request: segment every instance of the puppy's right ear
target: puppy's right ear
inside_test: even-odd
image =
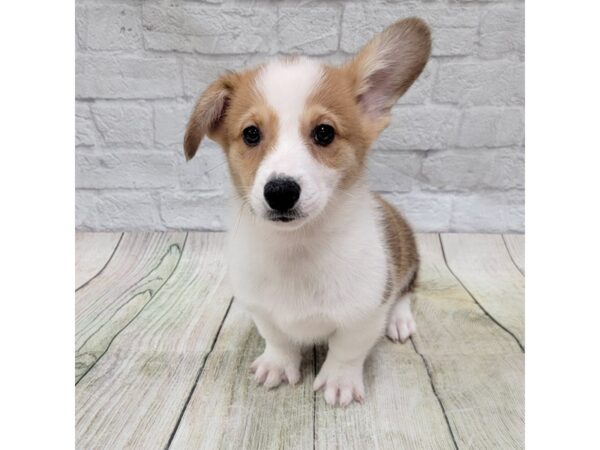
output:
[[[186,160],[190,160],[196,153],[199,145],[204,137],[207,136],[212,139],[218,139],[219,134],[233,88],[233,82],[234,74],[227,74],[222,76],[210,85],[198,100],[188,122],[184,140],[184,151]]]

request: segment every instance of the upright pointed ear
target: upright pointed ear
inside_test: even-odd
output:
[[[191,116],[188,122],[184,140],[184,151],[186,160],[190,160],[196,153],[199,145],[204,137],[207,136],[213,139],[218,138],[219,133],[226,111],[229,100],[233,90],[234,79],[234,74],[229,73],[222,76],[210,85],[197,101]]]
[[[395,23],[373,38],[344,68],[349,71],[353,81],[357,100],[363,112],[376,122],[382,121],[383,128],[388,125],[391,107],[408,89],[421,73],[429,57],[431,49],[431,33],[425,22],[417,18],[408,18]]]

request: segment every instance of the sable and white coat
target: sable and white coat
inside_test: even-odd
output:
[[[416,328],[410,309],[411,290],[418,270],[418,257],[412,231],[394,208],[369,190],[365,178],[366,155],[372,142],[389,123],[391,107],[417,78],[428,59],[431,45],[428,27],[418,19],[406,19],[396,23],[374,38],[355,58],[341,67],[331,67],[306,58],[285,58],[242,72],[224,74],[202,94],[189,122],[185,140],[186,158],[192,158],[205,135],[220,143],[226,153],[235,190],[232,227],[228,247],[229,275],[237,301],[245,305],[266,343],[264,353],[251,365],[258,382],[272,388],[284,381],[294,384],[300,380],[301,345],[327,340],[328,355],[315,380],[314,389],[323,389],[327,403],[345,405],[364,398],[363,364],[370,350],[384,333],[395,340],[405,341]],[[289,211],[275,210],[266,193],[266,184],[275,179],[292,180],[298,192]],[[335,131],[335,137],[325,143],[316,136],[318,126]],[[246,138],[249,128],[254,133],[252,142]]]

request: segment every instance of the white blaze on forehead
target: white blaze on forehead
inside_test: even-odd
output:
[[[308,99],[318,86],[323,75],[323,71],[320,63],[306,58],[299,58],[292,60],[280,60],[271,62],[264,67],[257,81],[257,87],[267,102],[274,110],[278,117],[281,128],[297,126]]]
[[[265,65],[257,79],[256,88],[277,116],[278,126],[276,142],[261,163],[257,171],[253,185],[250,202],[254,211],[267,211],[268,207],[264,198],[264,186],[274,176],[292,177],[301,186],[301,194],[295,208],[303,215],[312,216],[322,211],[337,183],[339,177],[336,171],[322,164],[312,155],[307,143],[308,136],[302,136],[300,127],[303,114],[308,100],[319,87],[324,72],[320,63],[304,58],[291,60],[275,61]]]

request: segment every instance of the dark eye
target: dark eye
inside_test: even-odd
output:
[[[260,130],[255,126],[247,126],[243,131],[243,139],[245,143],[249,146],[256,146],[260,141],[261,137]]]
[[[319,124],[314,128],[313,133],[313,138],[315,143],[320,146],[327,146],[334,140],[335,134],[334,128],[332,126],[325,124]]]

